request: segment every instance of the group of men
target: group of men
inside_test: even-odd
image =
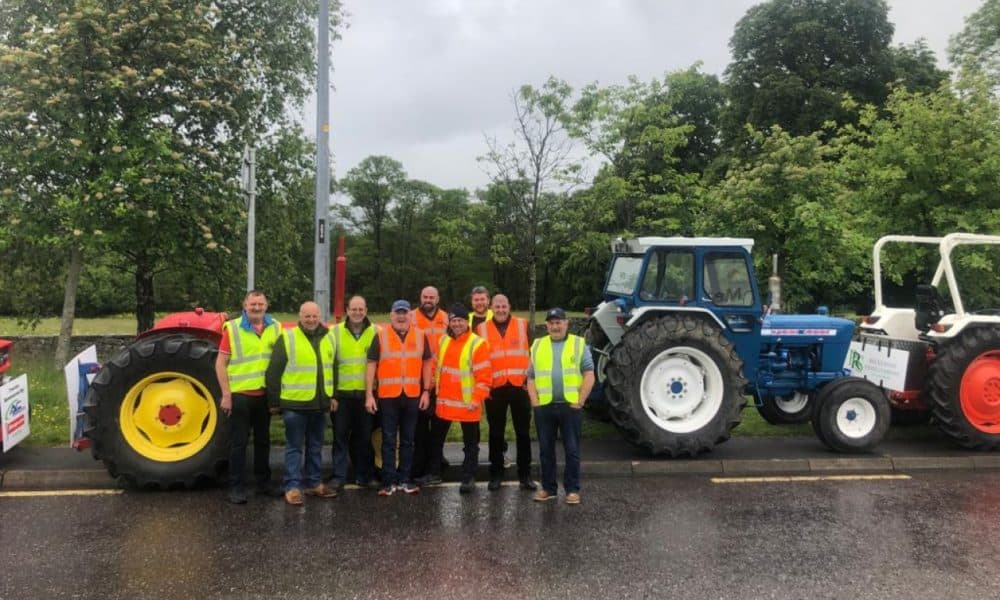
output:
[[[332,499],[347,480],[349,463],[356,483],[363,488],[376,487],[375,459],[370,440],[374,426],[381,426],[381,470],[377,495],[414,494],[423,486],[441,482],[444,443],[453,422],[461,423],[464,455],[458,492],[466,495],[475,489],[475,471],[479,461],[480,423],[485,408],[489,429],[490,492],[500,489],[503,477],[507,411],[513,419],[520,489],[534,491],[534,501],[543,502],[557,498],[555,446],[557,436],[563,440],[565,463],[563,485],[567,504],[579,504],[581,410],[594,383],[593,360],[582,338],[568,333],[567,315],[557,307],[546,313],[547,335],[531,342],[526,321],[511,314],[510,300],[500,293],[492,297],[484,286],[472,289],[470,312],[459,302],[441,311],[438,290],[429,286],[422,290],[418,308],[403,299],[392,302],[388,327],[370,322],[364,297],[350,298],[346,321],[329,328],[322,323],[317,303],[303,302],[296,326],[284,328],[267,314],[267,299],[261,291],[250,291],[244,299],[242,315],[225,323],[215,368],[221,390],[220,409],[230,418],[231,438],[229,502],[246,504],[245,466],[249,435],[253,431],[253,470],[257,494],[281,496],[291,505],[303,505],[305,495]],[[280,488],[272,482],[268,459],[270,416],[280,412],[285,426],[286,444],[283,481]],[[321,480],[321,455],[327,413],[334,429],[331,480]],[[530,422],[533,413],[539,442],[541,490],[531,477]]]

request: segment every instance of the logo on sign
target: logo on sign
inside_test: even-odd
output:
[[[7,408],[7,412],[6,417],[8,420],[26,411],[26,403],[21,399],[15,399]]]
[[[864,363],[863,356],[858,352],[853,349],[849,351],[848,364],[848,368],[852,371],[856,371],[859,373],[864,373]]]

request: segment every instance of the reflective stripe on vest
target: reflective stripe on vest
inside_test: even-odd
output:
[[[281,378],[281,400],[307,402],[315,399],[317,384],[317,357],[311,342],[299,326],[293,329],[284,331],[282,337],[288,361]],[[333,397],[333,359],[335,351],[335,339],[330,331],[318,342],[322,362],[324,390],[329,397]]]
[[[405,340],[400,340],[399,335],[390,327],[384,327],[378,333],[380,344],[380,354],[376,372],[377,392],[379,398],[394,398],[404,394],[408,397],[415,398],[421,394],[421,377],[424,349],[424,334],[411,326],[405,336]]]
[[[494,320],[490,320],[481,324],[477,330],[478,335],[487,340],[490,346],[490,359],[492,367],[492,386],[496,388],[508,383],[515,386],[520,386],[524,384],[530,360],[528,348],[527,325],[526,320],[511,316],[505,335],[501,336]]]
[[[450,337],[443,337],[439,351],[439,364],[436,371],[437,405],[435,410],[438,417],[446,420],[470,422],[480,420],[482,411],[482,403],[476,401],[476,386],[483,386],[479,398],[485,397],[489,392],[487,380],[489,371],[486,342],[474,334],[470,333],[463,340],[457,341]],[[462,347],[452,346],[454,342]],[[478,384],[476,374],[480,375]]]
[[[440,384],[442,374],[448,374],[460,379],[461,403],[472,403],[475,384],[474,371],[487,367],[487,363],[472,363],[474,352],[485,341],[474,334],[470,334],[460,353],[459,360],[459,366],[454,367],[441,364],[452,341],[450,335],[442,338],[439,354],[439,359],[435,380],[435,386],[438,390],[437,402],[441,402],[442,398]],[[460,399],[444,397],[448,400],[456,402]]]
[[[242,317],[225,322],[224,327],[229,335],[231,355],[226,368],[231,392],[235,393],[265,389],[265,374],[271,355],[273,347],[281,333],[281,325],[276,322],[264,327],[260,334],[240,327]]]
[[[560,368],[562,378],[563,398],[570,403],[579,403],[579,391],[583,381],[583,377],[580,366],[582,361],[585,342],[581,337],[569,333],[563,345]],[[546,336],[535,341],[531,349],[531,362],[534,372],[535,385],[540,405],[545,405],[553,401],[553,359],[552,344],[550,336]]]
[[[337,391],[363,391],[365,387],[365,377],[367,361],[367,354],[378,329],[376,325],[369,325],[357,339],[350,331],[346,323],[340,323],[334,327],[336,343],[336,353]]]

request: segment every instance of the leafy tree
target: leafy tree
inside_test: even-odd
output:
[[[922,38],[909,45],[900,45],[892,49],[893,63],[893,80],[894,84],[915,92],[933,92],[949,78],[949,72],[938,68],[935,54],[927,45],[926,41]]]
[[[13,232],[46,241],[54,252],[64,253],[68,264],[58,362],[64,359],[74,312],[76,292],[85,254],[110,253],[124,259],[134,276],[138,330],[151,327],[155,309],[154,277],[173,263],[212,253],[225,253],[238,235],[238,194],[232,178],[244,140],[284,117],[284,105],[302,101],[312,74],[312,16],[316,6],[306,0],[264,0],[250,4],[236,0],[131,1],[61,0],[49,3],[13,0],[0,4],[0,190],[7,224],[14,218],[24,225]],[[221,265],[224,256],[205,261]]]
[[[846,93],[859,102],[881,105],[889,93],[887,85],[893,78],[892,53],[889,46],[893,33],[885,0],[769,0],[751,8],[737,24],[730,42],[733,58],[725,73],[730,101],[724,115],[724,135],[730,147],[738,147],[746,138],[745,123],[760,131],[776,124],[791,135],[807,135],[822,128],[827,121],[845,122],[851,115],[842,108],[842,98]]]
[[[533,325],[536,305],[538,254],[539,243],[553,208],[552,198],[555,185],[575,171],[577,166],[571,158],[572,144],[563,126],[569,97],[572,93],[571,86],[551,76],[539,89],[526,84],[511,95],[515,114],[514,140],[502,145],[495,137],[487,139],[488,152],[479,159],[488,167],[492,186],[509,201],[512,216],[518,224],[516,231],[506,240],[514,243],[496,246],[498,239],[494,239],[494,258],[522,266],[528,279],[528,301],[529,321]]]
[[[950,60],[956,66],[966,71],[983,75],[995,91],[1000,85],[1000,0],[985,0],[979,9],[966,18],[964,29],[952,38],[949,47]]]

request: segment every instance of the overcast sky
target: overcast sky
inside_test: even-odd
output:
[[[705,72],[721,75],[730,60],[728,44],[735,25],[756,0],[343,0],[349,15],[349,26],[332,48],[331,143],[334,177],[340,177],[368,155],[385,154],[401,162],[410,177],[447,188],[484,186],[487,178],[475,158],[485,152],[484,133],[508,137],[512,122],[511,91],[523,84],[541,85],[550,74],[563,79],[577,89],[596,80],[603,85],[624,83],[631,73],[644,82],[701,61]],[[945,68],[947,40],[963,27],[964,19],[981,5],[982,0],[890,0],[890,20],[895,26],[894,45],[925,38]],[[315,136],[315,100],[305,106],[301,119],[309,137]]]

